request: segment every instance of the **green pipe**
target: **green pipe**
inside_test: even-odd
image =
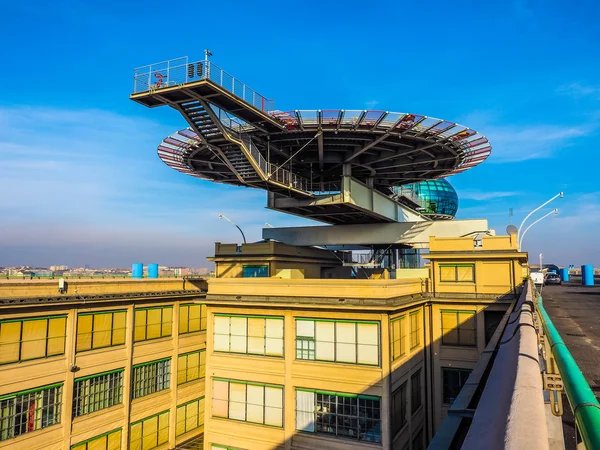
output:
[[[543,306],[542,297],[538,295],[537,308],[540,313],[548,341],[557,367],[563,382],[564,387],[583,441],[587,449],[600,449],[600,405],[578,366],[551,320]]]

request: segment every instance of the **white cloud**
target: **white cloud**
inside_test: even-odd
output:
[[[501,198],[511,197],[516,196],[521,194],[520,192],[508,191],[487,191],[465,190],[461,190],[459,193],[459,197],[462,199],[467,199],[480,201],[491,200]]]
[[[578,99],[585,97],[592,97],[600,100],[600,87],[596,86],[586,85],[577,82],[572,83],[560,86],[557,90],[558,94],[567,95]]]

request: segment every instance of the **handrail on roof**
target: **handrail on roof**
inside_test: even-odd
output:
[[[536,305],[546,335],[553,359],[563,381],[564,387],[583,441],[587,449],[600,449],[600,405],[589,385],[546,311],[543,305],[542,298],[538,293]]]
[[[264,112],[272,111],[274,107],[274,100],[264,97],[213,63],[209,60],[190,62],[188,56],[139,67],[134,70],[134,81],[133,94],[156,91],[162,89],[178,86],[203,80],[208,80],[222,87],[229,92],[240,98],[254,107]]]

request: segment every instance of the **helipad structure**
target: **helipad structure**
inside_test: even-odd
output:
[[[268,190],[268,207],[331,224],[400,222],[432,220],[421,212],[411,195],[399,195],[392,188],[412,183],[456,174],[482,163],[490,154],[491,146],[484,136],[469,128],[449,121],[412,113],[366,110],[325,109],[307,111],[293,110],[285,112],[276,109],[273,101],[259,94],[208,60],[191,62],[187,57],[135,69],[133,100],[148,107],[170,106],[180,112],[190,126],[165,138],[158,148],[159,157],[169,166],[186,174],[216,182]]]

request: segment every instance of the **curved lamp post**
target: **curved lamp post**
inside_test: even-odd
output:
[[[528,230],[536,224],[547,217],[553,214],[558,214],[558,209],[554,209],[542,217],[538,219],[528,226],[524,231],[519,241],[519,249],[521,249],[522,243],[525,236]],[[540,265],[540,269],[541,271],[541,267]]]
[[[234,222],[228,218],[224,215],[223,214],[219,214],[219,219],[224,219],[232,224],[239,230],[241,234],[243,239],[243,243],[245,244],[247,243],[246,240],[245,236],[241,228]]]
[[[521,233],[521,231],[527,219],[533,214],[551,202],[557,198],[562,198],[564,197],[564,193],[562,191],[535,209],[530,212],[523,220],[520,225],[517,234],[517,238],[518,242],[521,242],[522,238]],[[520,250],[520,246],[519,244],[519,248]]]
[[[266,222],[265,225],[265,227],[272,228],[274,228],[270,223]]]

